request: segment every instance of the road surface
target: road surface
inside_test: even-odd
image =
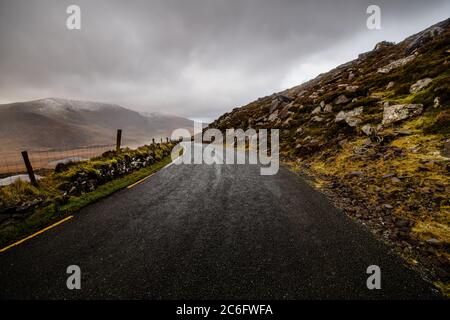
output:
[[[125,189],[78,212],[74,218],[20,245],[0,254],[0,299],[264,299],[411,299],[435,297],[430,285],[422,280],[419,275],[403,266],[402,261],[389,253],[387,247],[374,239],[369,232],[335,209],[322,194],[314,190],[297,176],[283,167],[275,176],[261,176],[258,165],[171,165],[131,189]],[[366,284],[366,268],[372,264],[381,267],[381,290],[368,290]],[[78,265],[81,269],[81,290],[68,290],[66,284],[68,265]]]

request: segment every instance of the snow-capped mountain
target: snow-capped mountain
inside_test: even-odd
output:
[[[193,122],[185,118],[157,113],[151,114],[142,114],[115,104],[96,102],[69,100],[57,98],[48,98],[38,100],[0,105],[0,152],[14,152],[24,149],[53,149],[97,145],[113,144],[115,140],[115,133],[117,129],[123,129],[123,143],[127,145],[135,145],[149,143],[151,139],[169,136],[172,131],[177,128],[193,129]]]

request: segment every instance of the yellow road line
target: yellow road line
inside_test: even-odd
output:
[[[150,175],[145,177],[138,181],[126,187],[129,189],[130,189],[144,181],[154,175],[154,173],[150,174]]]
[[[69,220],[73,218],[73,216],[71,215],[39,231],[27,237],[8,246],[2,249],[0,249],[0,253],[4,252],[13,247],[21,244],[28,240],[33,238],[40,234],[41,234]]]

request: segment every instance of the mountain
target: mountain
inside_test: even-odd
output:
[[[280,156],[294,169],[309,177],[316,187],[326,193],[336,206],[342,208],[349,216],[367,226],[380,239],[390,244],[415,268],[419,268],[443,290],[450,295],[450,257],[448,250],[450,243],[450,39],[450,18],[397,43],[381,42],[372,51],[361,54],[358,58],[298,86],[259,99],[223,115],[213,122],[209,127],[224,130],[228,128],[280,129]]]
[[[145,112],[140,113],[149,120],[150,127],[153,129],[151,130],[155,132],[162,133],[160,135],[164,137],[168,136],[167,132],[167,128],[171,128],[169,134],[175,129],[179,128],[183,128],[187,129],[191,132],[193,132],[194,122],[188,119],[181,117],[172,115],[170,116],[157,112],[153,112],[149,113]]]
[[[166,137],[176,128],[193,129],[193,121],[180,117],[155,113],[149,114],[142,114],[114,104],[94,102],[68,100],[56,98],[50,98],[31,101],[0,105],[0,153],[15,152],[26,149],[55,149],[97,145],[111,145],[115,143],[116,129],[123,129],[123,145],[137,145],[151,142],[152,138]]]

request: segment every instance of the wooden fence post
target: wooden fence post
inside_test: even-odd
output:
[[[155,144],[155,138],[152,138],[152,144]]]
[[[121,144],[122,130],[120,129],[117,130],[116,147],[116,151],[119,152],[121,147]]]
[[[167,136],[166,138],[166,142],[168,143],[169,142],[169,138]]]
[[[30,181],[33,186],[37,187],[38,185],[37,181],[35,177],[33,168],[29,159],[27,151],[23,151],[21,152],[29,178]]]

